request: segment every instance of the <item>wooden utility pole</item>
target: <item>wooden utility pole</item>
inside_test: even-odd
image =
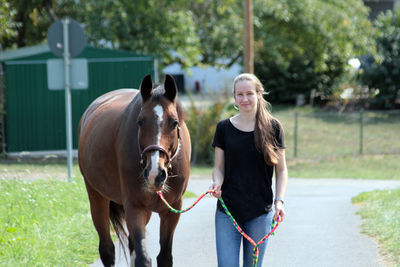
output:
[[[245,14],[244,19],[245,20],[244,27],[244,71],[247,73],[254,73],[254,47],[253,26],[253,15],[252,0],[244,0],[245,11],[244,14]]]

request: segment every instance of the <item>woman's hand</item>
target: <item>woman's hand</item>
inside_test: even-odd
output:
[[[216,191],[211,194],[211,195],[215,197],[216,198],[220,198],[222,194],[221,188],[221,184],[217,182],[213,182],[211,186],[209,188],[210,190],[214,190]]]
[[[286,212],[284,210],[282,201],[279,201],[279,200],[275,202],[275,211],[274,220],[277,221],[278,221],[279,216],[281,219],[279,220],[283,221],[286,214]]]

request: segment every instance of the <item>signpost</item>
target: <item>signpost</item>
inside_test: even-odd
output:
[[[63,19],[55,22],[50,26],[47,36],[48,44],[50,49],[56,56],[63,57],[64,63],[65,100],[66,122],[67,163],[68,167],[68,181],[71,181],[72,173],[72,130],[71,94],[71,81],[70,77],[71,67],[71,58],[80,54],[85,46],[85,38],[84,33],[78,22],[68,18]],[[48,77],[49,73],[49,67],[48,70]]]

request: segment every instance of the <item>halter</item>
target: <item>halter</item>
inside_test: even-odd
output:
[[[140,128],[139,129],[137,137],[139,153],[140,153],[140,164],[143,169],[144,167],[144,156],[146,152],[153,151],[157,151],[161,152],[165,154],[167,158],[166,164],[169,171],[171,170],[172,166],[171,167],[172,162],[177,156],[180,150],[181,142],[180,130],[180,126],[177,127],[178,135],[178,144],[177,149],[176,149],[174,154],[170,158],[168,151],[161,146],[159,145],[153,144],[148,146],[143,150],[141,149],[139,136]]]

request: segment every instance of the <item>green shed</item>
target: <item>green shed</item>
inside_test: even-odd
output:
[[[64,90],[49,90],[47,79],[47,60],[56,58],[50,51],[47,44],[36,46],[1,53],[0,58],[4,68],[5,88],[5,119],[4,127],[5,137],[3,141],[4,146],[3,150],[7,153],[21,152],[66,150],[66,133],[65,110]],[[71,90],[72,114],[73,148],[77,149],[77,127],[81,116],[90,103],[99,96],[109,91],[121,88],[138,88],[143,77],[147,74],[155,74],[154,57],[141,55],[130,52],[90,47],[86,47],[77,58],[85,58],[88,63],[88,90]]]

